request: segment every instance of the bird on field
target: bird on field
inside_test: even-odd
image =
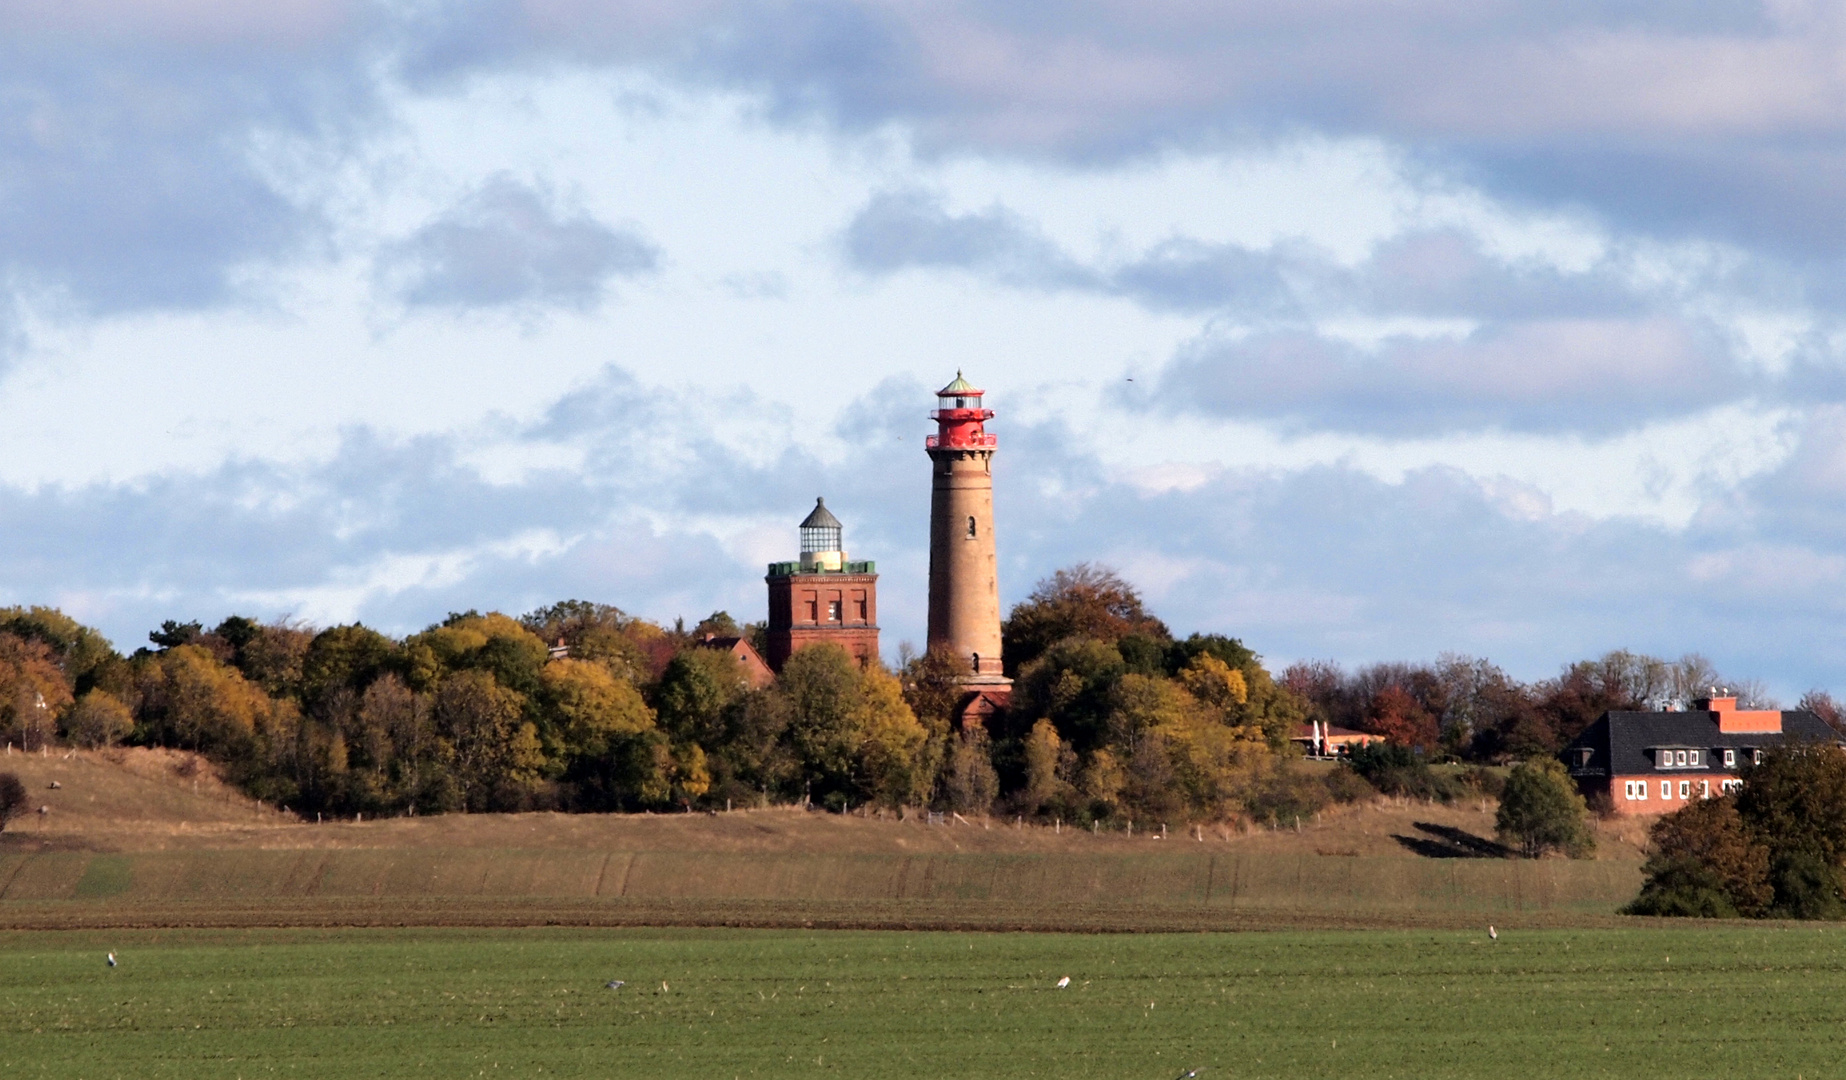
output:
[[[611,980],[605,984],[608,989],[619,989],[625,985],[625,981],[621,980]]]
[[[1491,924],[1488,929],[1490,939],[1497,941],[1497,932]]]
[[[1059,979],[1055,986],[1060,989],[1066,988],[1070,982],[1070,977],[1066,976]]]
[[[1176,1080],[1193,1080],[1197,1077],[1200,1070],[1196,1069],[1192,1069],[1180,1075]]]
[[[117,967],[117,960],[115,955],[112,951],[107,953],[106,960],[108,966],[112,968]]]

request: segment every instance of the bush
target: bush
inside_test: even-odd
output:
[[[1497,799],[1501,797],[1505,788],[1506,778],[1497,771],[1479,766],[1473,766],[1463,771],[1458,779],[1461,784],[1482,797]]]
[[[1846,915],[1846,908],[1841,899],[1842,884],[1840,870],[1817,855],[1804,851],[1791,851],[1777,858],[1771,873],[1775,899],[1769,915],[1780,918],[1837,920]]]
[[[1461,783],[1451,776],[1435,773],[1420,752],[1411,747],[1389,743],[1375,742],[1354,750],[1345,764],[1380,793],[1387,795],[1450,802],[1467,794]]]
[[[16,774],[8,773],[0,773],[0,831],[4,830],[6,823],[25,809],[28,801],[28,795],[25,787]]]
[[[1649,876],[1637,898],[1621,910],[1625,914],[1651,916],[1722,918],[1734,918],[1742,914],[1731,899],[1723,881],[1715,871],[1695,859],[1649,860]]]
[[[1343,804],[1359,802],[1371,799],[1378,795],[1378,791],[1373,785],[1351,768],[1337,767],[1326,774],[1323,781],[1330,797],[1334,802]]]
[[[1245,800],[1246,808],[1253,819],[1279,827],[1290,825],[1302,819],[1310,818],[1327,804],[1331,798],[1327,784],[1310,772],[1283,765],[1263,778]]]
[[[1495,824],[1503,842],[1519,848],[1528,858],[1536,858],[1551,850],[1561,850],[1573,858],[1584,858],[1593,853],[1596,844],[1587,824],[1587,807],[1561,762],[1544,757],[1517,764],[1507,778]]]

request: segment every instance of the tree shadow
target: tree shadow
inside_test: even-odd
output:
[[[1473,834],[1459,828],[1424,822],[1414,822],[1412,827],[1428,836],[1408,836],[1392,833],[1392,838],[1409,850],[1421,856],[1431,858],[1507,858],[1513,855],[1512,850],[1496,842]]]

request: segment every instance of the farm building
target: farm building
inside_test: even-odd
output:
[[[1658,814],[1677,810],[1690,800],[1722,794],[1738,786],[1740,769],[1759,759],[1764,750],[1790,739],[1838,742],[1840,736],[1815,714],[1805,711],[1738,710],[1734,696],[1697,699],[1689,711],[1608,711],[1567,746],[1560,755],[1584,796],[1594,802],[1606,799],[1615,812],[1625,814]]]
[[[1317,720],[1307,724],[1298,724],[1289,741],[1303,749],[1310,757],[1330,757],[1350,754],[1353,749],[1381,740],[1378,736],[1322,722]]]

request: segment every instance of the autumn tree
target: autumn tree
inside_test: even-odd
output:
[[[55,737],[57,718],[72,701],[72,688],[50,647],[42,641],[0,632],[0,729],[7,741],[15,742],[28,750],[37,750]]]
[[[455,672],[442,680],[434,695],[433,712],[436,728],[454,748],[454,771],[461,804],[470,810],[517,809],[537,777],[541,758],[537,732],[524,719],[524,696],[499,684],[490,672],[470,669]]]
[[[134,726],[133,715],[127,705],[114,695],[99,689],[91,689],[78,698],[63,716],[60,726],[65,737],[78,746],[94,749],[113,745],[131,734]]]
[[[1628,914],[1719,918],[1764,915],[1775,897],[1770,881],[1770,852],[1746,827],[1733,798],[1723,797],[1693,801],[1676,812],[1659,817],[1650,828],[1650,854],[1643,868],[1646,880],[1638,897],[1625,910]]]
[[[1137,590],[1110,568],[1085,562],[1055,572],[1050,578],[1039,581],[1027,599],[1014,607],[1002,627],[1004,668],[1011,675],[1061,641],[1073,638],[1087,638],[1112,644],[1132,634],[1153,642],[1166,643],[1171,637],[1166,625],[1147,611]]]

